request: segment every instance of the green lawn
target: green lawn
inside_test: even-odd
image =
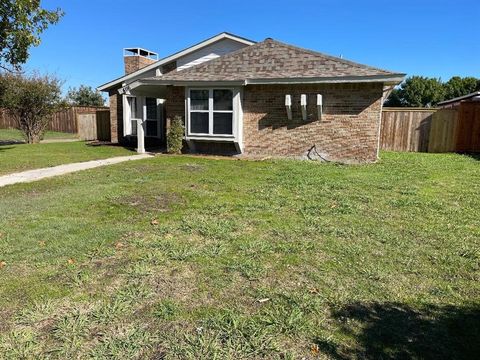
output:
[[[134,155],[135,153],[127,149],[117,146],[91,146],[79,141],[77,142],[38,144],[28,144],[0,145],[0,175],[32,169],[47,167],[69,163],[108,158],[110,157],[126,155]]]
[[[183,156],[163,156],[86,171],[43,181],[0,188],[0,315],[0,358],[52,358],[255,359],[319,359],[392,358],[473,359],[480,353],[480,162],[471,156],[449,155],[383,153],[381,163],[362,166],[346,166],[293,161],[232,161]]]
[[[0,129],[0,141],[10,140],[11,141],[23,141],[24,139],[23,135],[22,135],[21,131],[13,129]],[[76,134],[59,132],[53,131],[46,131],[44,135],[44,140],[61,139],[74,139],[77,137]]]

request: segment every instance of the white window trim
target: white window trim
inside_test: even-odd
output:
[[[239,142],[241,138],[241,119],[242,115],[241,108],[241,93],[238,88],[224,87],[191,87],[185,89],[186,101],[186,127],[185,131],[187,140],[208,140],[231,141]],[[232,113],[232,134],[213,134],[213,113]],[[232,101],[232,110],[213,110],[213,90],[231,90],[233,94]],[[190,131],[191,127],[191,112],[208,113],[209,115],[209,133],[193,133]],[[190,94],[191,90],[205,90],[209,91],[209,110],[191,110]]]

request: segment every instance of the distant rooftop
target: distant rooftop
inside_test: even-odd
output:
[[[467,100],[480,101],[480,91],[477,91],[466,95],[454,98],[444,101],[438,103],[437,105],[439,106],[443,106]]]

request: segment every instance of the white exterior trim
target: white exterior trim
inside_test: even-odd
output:
[[[130,107],[128,103],[127,95],[120,95],[122,96],[123,120],[123,136],[131,135],[132,131],[131,126],[131,111]]]
[[[180,86],[203,87],[214,87],[237,86],[272,84],[315,84],[350,83],[372,83],[377,82],[394,85],[400,83],[404,78],[404,74],[395,74],[391,75],[357,76],[333,77],[305,78],[289,78],[267,79],[253,79],[239,80],[217,81],[210,81],[206,80],[200,81],[176,80],[163,80],[161,77],[157,79],[148,78],[136,80],[126,87],[123,91],[129,91],[143,85],[173,85]]]
[[[97,90],[101,91],[105,91],[119,83],[124,82],[150,70],[158,68],[160,66],[175,60],[183,56],[187,55],[200,49],[211,44],[223,39],[228,39],[242,43],[246,45],[252,45],[256,42],[224,32],[190,47],[173,54],[157,61],[143,68],[131,73],[99,86]]]

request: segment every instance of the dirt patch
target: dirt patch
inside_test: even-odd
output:
[[[14,313],[14,309],[9,309],[7,310],[0,310],[0,334],[4,332],[6,332],[10,330],[12,323],[11,325],[11,320]]]
[[[187,303],[192,299],[192,295],[197,291],[197,286],[196,288],[198,274],[188,265],[178,265],[170,269],[164,268],[158,270],[153,282],[153,286],[157,294],[163,298],[170,298],[183,303]]]
[[[204,166],[197,164],[193,164],[187,163],[189,164],[185,164],[180,167],[183,170],[190,172],[199,172],[204,170]]]
[[[125,197],[117,198],[115,201],[116,204],[121,205],[128,206],[136,209],[142,213],[160,212],[164,212],[169,211],[172,205],[181,202],[181,198],[177,195],[172,193],[164,193],[166,194],[144,195],[134,195]]]

